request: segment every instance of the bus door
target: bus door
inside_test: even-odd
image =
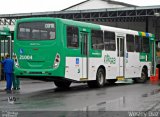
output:
[[[87,80],[88,78],[88,62],[89,48],[88,33],[84,32],[82,32],[80,33],[81,41],[81,51],[82,59],[82,63],[81,68],[82,66],[81,70],[82,68],[81,72],[82,70],[81,75],[81,80]]]
[[[121,77],[124,78],[125,70],[125,63],[123,62],[125,62],[124,58],[125,60],[125,56],[124,52],[125,54],[124,44],[125,40],[124,42],[124,37],[122,36],[119,37],[118,35],[117,40],[117,51],[118,65],[118,74],[119,76],[117,77]]]
[[[0,61],[4,59],[6,55],[7,54],[13,55],[12,54],[11,47],[12,44],[10,43],[12,42],[10,37],[6,36],[0,36]],[[4,73],[2,63],[0,66],[0,80],[4,80],[5,78],[4,77]]]

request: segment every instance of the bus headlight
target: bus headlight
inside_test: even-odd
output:
[[[53,66],[54,68],[58,68],[58,67],[60,63],[60,55],[57,53],[55,58]]]

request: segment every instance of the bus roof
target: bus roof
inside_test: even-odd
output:
[[[7,27],[0,27],[0,36],[3,36],[1,35],[5,36],[9,36],[10,34],[10,29]]]
[[[66,24],[75,26],[77,25],[81,27],[89,28],[98,29],[96,30],[100,29],[108,31],[113,31],[119,33],[125,33],[123,32],[127,33],[126,32],[129,34],[138,35],[143,37],[144,36],[148,37],[155,38],[155,35],[150,33],[138,31],[133,30],[129,29],[118,28],[116,27],[102,25],[96,24],[85,22],[78,21],[67,19],[58,18],[48,17],[35,17],[31,18],[27,18],[19,19],[18,22],[29,21],[38,21],[36,20],[41,21],[43,21],[47,19],[47,20],[54,21],[52,20],[56,21],[60,21]]]
[[[99,28],[103,30],[116,32],[119,33],[123,33],[126,32],[124,33],[128,32],[126,33],[136,35],[150,37],[155,38],[155,35],[147,32],[137,31],[129,29],[118,28],[116,27],[102,25],[90,23],[77,21],[65,19],[57,18],[58,19],[64,22],[65,23],[72,25],[76,25],[75,24],[79,26],[82,26],[88,28],[86,27],[90,28],[99,29]]]

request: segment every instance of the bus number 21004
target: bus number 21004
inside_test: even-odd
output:
[[[32,55],[20,55],[19,59],[24,60],[32,60]]]

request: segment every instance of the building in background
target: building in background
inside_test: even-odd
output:
[[[97,9],[101,9],[112,8],[116,8],[131,7],[135,7],[135,5],[133,5],[121,2],[110,0],[86,0],[86,1],[79,3],[64,9],[62,11],[78,10],[82,10]]]
[[[70,19],[87,22],[91,22],[99,24],[122,28],[135,30],[139,31],[150,32],[154,34],[155,34],[157,39],[160,39],[160,22],[159,18],[160,14],[160,6],[151,6],[145,7],[137,6],[125,3],[115,1],[111,0],[87,0],[69,7],[61,10],[61,11],[40,12],[34,13],[8,14],[4,15],[0,15],[0,25],[14,25],[16,19],[31,17],[56,17],[61,18]]]

